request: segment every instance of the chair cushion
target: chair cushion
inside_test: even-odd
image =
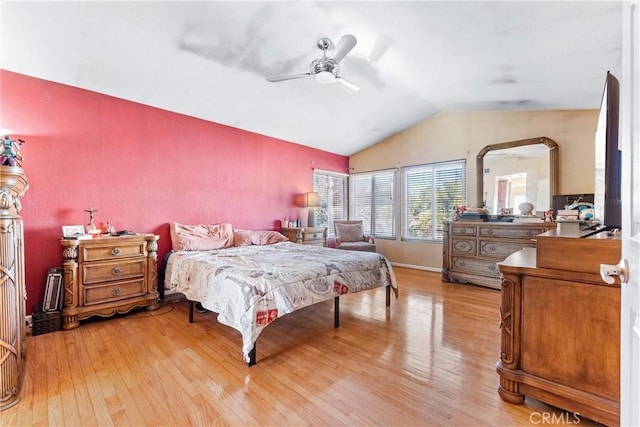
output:
[[[359,242],[363,241],[364,237],[362,229],[362,224],[347,224],[335,223],[336,233],[339,237],[341,242]]]
[[[358,242],[341,242],[339,248],[340,249],[360,251],[373,252],[377,252],[376,244],[372,244],[365,241],[360,241]]]

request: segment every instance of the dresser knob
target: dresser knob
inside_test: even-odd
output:
[[[114,256],[119,254],[120,253],[120,249],[116,247],[111,250],[111,254],[114,255]]]
[[[117,296],[120,295],[121,292],[119,288],[114,288],[111,293],[113,296]]]
[[[112,275],[116,276],[116,275],[120,274],[121,270],[117,267],[113,267],[111,271]]]

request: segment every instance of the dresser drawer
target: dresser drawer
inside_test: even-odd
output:
[[[491,236],[509,238],[526,238],[531,239],[544,232],[546,230],[542,227],[530,228],[506,227],[479,226],[479,236],[483,237],[486,236]]]
[[[88,263],[82,265],[83,283],[88,284],[105,281],[111,281],[144,276],[145,268],[145,259],[122,260],[118,262],[100,263]]]
[[[487,256],[494,257],[497,259],[502,260],[513,253],[518,251],[526,247],[534,247],[536,246],[534,242],[529,243],[523,242],[496,241],[479,239],[479,256]]]
[[[451,234],[453,235],[457,235],[476,236],[476,232],[477,228],[476,226],[455,225],[455,224],[451,226]]]
[[[134,280],[122,281],[106,284],[99,284],[87,286],[84,286],[84,305],[90,305],[103,303],[125,299],[145,294],[145,289],[144,278],[140,278]]]
[[[118,244],[114,245],[111,240],[110,244],[100,245],[81,246],[81,260],[85,262],[120,259],[120,258],[141,257],[145,257],[145,243],[141,242],[132,244],[124,242],[118,246]]]
[[[455,254],[462,255],[476,255],[476,239],[465,239],[456,237],[451,240],[451,253],[455,255]]]
[[[499,278],[500,274],[495,261],[475,258],[453,257],[452,260],[452,264],[450,268],[453,271],[479,275],[484,276]]]

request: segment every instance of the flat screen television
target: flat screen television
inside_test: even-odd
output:
[[[594,199],[594,217],[600,224],[600,229],[621,229],[621,152],[618,141],[619,121],[619,98],[620,90],[618,80],[608,71],[603,93],[595,136],[595,176]]]

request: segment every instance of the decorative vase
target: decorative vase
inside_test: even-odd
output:
[[[532,203],[528,202],[524,202],[519,204],[518,209],[520,210],[520,214],[523,215],[532,215],[533,213],[534,206]]]

